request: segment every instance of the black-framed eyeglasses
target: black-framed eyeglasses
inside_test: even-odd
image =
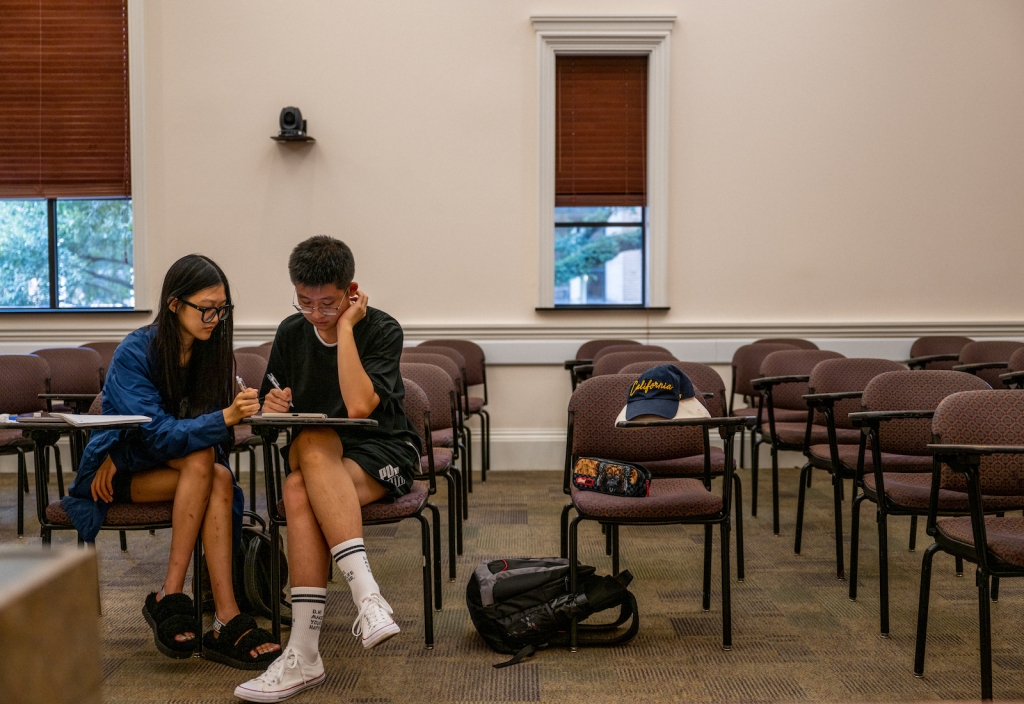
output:
[[[293,299],[293,308],[305,315],[311,315],[315,312],[318,312],[322,315],[330,317],[338,315],[341,305],[334,307],[317,307],[319,308],[305,307],[300,305],[294,297]]]
[[[202,307],[183,299],[178,299],[183,303],[201,312],[202,323],[210,323],[216,321],[222,321],[228,318],[233,308],[233,304],[228,304],[218,307]]]

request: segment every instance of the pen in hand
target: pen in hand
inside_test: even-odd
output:
[[[236,381],[241,391],[244,392],[248,390],[248,388],[244,382],[241,376],[236,376]]]
[[[272,373],[267,373],[266,377],[275,388],[280,391],[284,391],[280,385]],[[289,407],[294,409],[294,404],[289,400]]]

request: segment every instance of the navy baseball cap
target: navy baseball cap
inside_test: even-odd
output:
[[[654,415],[666,418],[675,418],[681,402],[695,398],[695,392],[692,382],[682,371],[672,364],[662,364],[649,369],[630,385],[629,393],[625,409],[625,420],[631,420],[642,415]]]

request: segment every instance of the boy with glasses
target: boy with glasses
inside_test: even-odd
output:
[[[331,417],[371,418],[379,424],[370,428],[305,428],[282,451],[291,471],[282,489],[288,523],[288,556],[292,588],[292,627],[288,644],[278,659],[259,677],[237,687],[234,695],[249,701],[276,702],[323,683],[326,677],[317,647],[324,611],[329,560],[332,556],[349,585],[358,614],[351,632],[369,649],[400,631],[372,575],[363,543],[360,507],[386,497],[397,498],[409,492],[421,453],[420,439],[405,417],[402,402],[404,391],[399,367],[404,335],[398,322],[382,311],[367,306],[368,299],[354,280],[354,260],[350,249],[341,241],[321,235],[300,243],[292,252],[288,264],[298,312],[281,323],[276,333],[261,394],[266,412],[319,412]],[[268,379],[272,374],[283,388],[275,389]]]

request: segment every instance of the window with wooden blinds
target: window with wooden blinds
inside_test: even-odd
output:
[[[0,0],[0,124],[5,125],[0,147],[0,198],[39,198],[123,196],[131,195],[127,11],[126,0]]]
[[[648,60],[646,56],[563,56],[556,57],[556,206],[646,206],[647,80]]]

